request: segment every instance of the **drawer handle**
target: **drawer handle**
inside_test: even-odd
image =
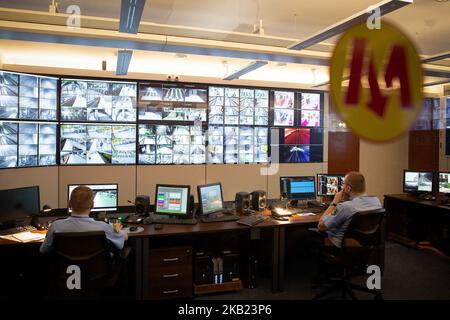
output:
[[[162,260],[165,262],[170,262],[177,261],[180,259],[178,258],[166,258]]]
[[[175,290],[163,291],[163,294],[172,294],[177,293],[180,291],[177,289]]]
[[[164,273],[163,278],[174,278],[179,276],[179,274],[177,273],[173,274],[165,274]]]

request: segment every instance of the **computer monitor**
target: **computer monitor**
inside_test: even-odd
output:
[[[405,170],[403,180],[403,192],[408,193],[431,193],[433,190],[433,172],[429,172],[413,171]]]
[[[27,217],[39,214],[40,207],[39,186],[32,186],[30,187],[18,188],[14,189],[0,190],[0,224],[14,223],[24,221]]]
[[[176,216],[185,216],[189,215],[189,202],[190,186],[184,185],[162,185],[156,184],[155,207],[155,213],[158,214]]]
[[[303,200],[314,199],[316,195],[315,188],[315,176],[300,176],[298,177],[280,177],[280,192],[285,194],[289,200]]]
[[[450,194],[450,172],[439,172],[438,181],[439,193],[443,193],[447,195]]]
[[[213,183],[211,184],[201,185],[197,187],[199,203],[199,210],[202,215],[207,215],[218,212],[222,211],[224,209],[223,204],[223,196],[221,183]]]
[[[342,185],[345,175],[339,174],[317,174],[317,196],[333,196],[342,189]]]
[[[91,212],[108,211],[116,211],[118,204],[118,184],[91,184],[87,185],[83,185],[90,188],[93,192],[94,196],[94,206],[91,210]],[[75,188],[82,185],[75,184],[68,184],[68,200],[72,192]],[[71,212],[71,209],[68,210]]]

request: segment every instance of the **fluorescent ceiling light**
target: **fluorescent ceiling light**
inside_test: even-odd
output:
[[[117,63],[116,70],[116,75],[125,75],[127,74],[132,55],[133,51],[131,50],[119,50],[118,53]]]
[[[224,78],[223,80],[233,80],[238,78],[243,75],[248,73],[265,65],[269,62],[265,61],[254,61],[247,66],[239,70]]]
[[[121,7],[119,28],[119,32],[137,34],[139,26],[145,4],[145,0],[121,0]]]
[[[443,84],[450,83],[450,79],[445,79],[447,80],[442,80],[428,83],[424,84],[423,83],[423,87],[433,86],[435,85],[439,85]]]
[[[422,59],[422,63],[428,63],[445,59],[450,58],[450,52],[446,52],[446,53],[437,54],[437,55],[430,56],[424,59]]]
[[[302,50],[339,34],[342,33],[351,27],[360,23],[367,20],[367,18],[373,14],[373,10],[369,12],[367,9],[359,12],[342,21],[335,24],[315,34],[310,37],[288,47],[288,49],[297,50]],[[385,0],[381,2],[372,6],[372,8],[379,8],[381,16],[401,8],[412,3],[414,0]]]

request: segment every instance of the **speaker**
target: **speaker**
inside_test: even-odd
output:
[[[252,202],[252,209],[256,211],[260,211],[264,210],[267,206],[267,199],[266,192],[262,190],[252,191],[251,204]]]
[[[234,280],[232,279],[239,279],[240,273],[240,269],[239,267],[240,263],[239,254],[235,252],[225,251],[222,252],[223,264],[223,282],[230,282]]]
[[[237,212],[242,214],[243,213],[247,211],[250,207],[250,194],[246,192],[237,192],[235,198],[235,208]]]
[[[188,201],[189,205],[189,209],[188,211],[190,215],[194,216],[195,214],[195,205],[194,196],[191,194],[190,193]]]
[[[137,195],[135,199],[135,208],[136,214],[144,215],[148,215],[150,210],[150,197],[145,195]]]
[[[194,259],[194,283],[198,285],[199,284],[213,284],[213,266],[212,261],[210,255],[203,252],[196,252]]]

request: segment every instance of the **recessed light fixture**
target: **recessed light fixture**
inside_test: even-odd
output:
[[[450,0],[434,0],[437,2],[447,2]]]
[[[283,67],[287,65],[287,63],[283,62],[278,62],[276,65],[279,67]]]
[[[187,58],[188,56],[186,54],[180,53],[176,53],[176,57],[179,58]]]

